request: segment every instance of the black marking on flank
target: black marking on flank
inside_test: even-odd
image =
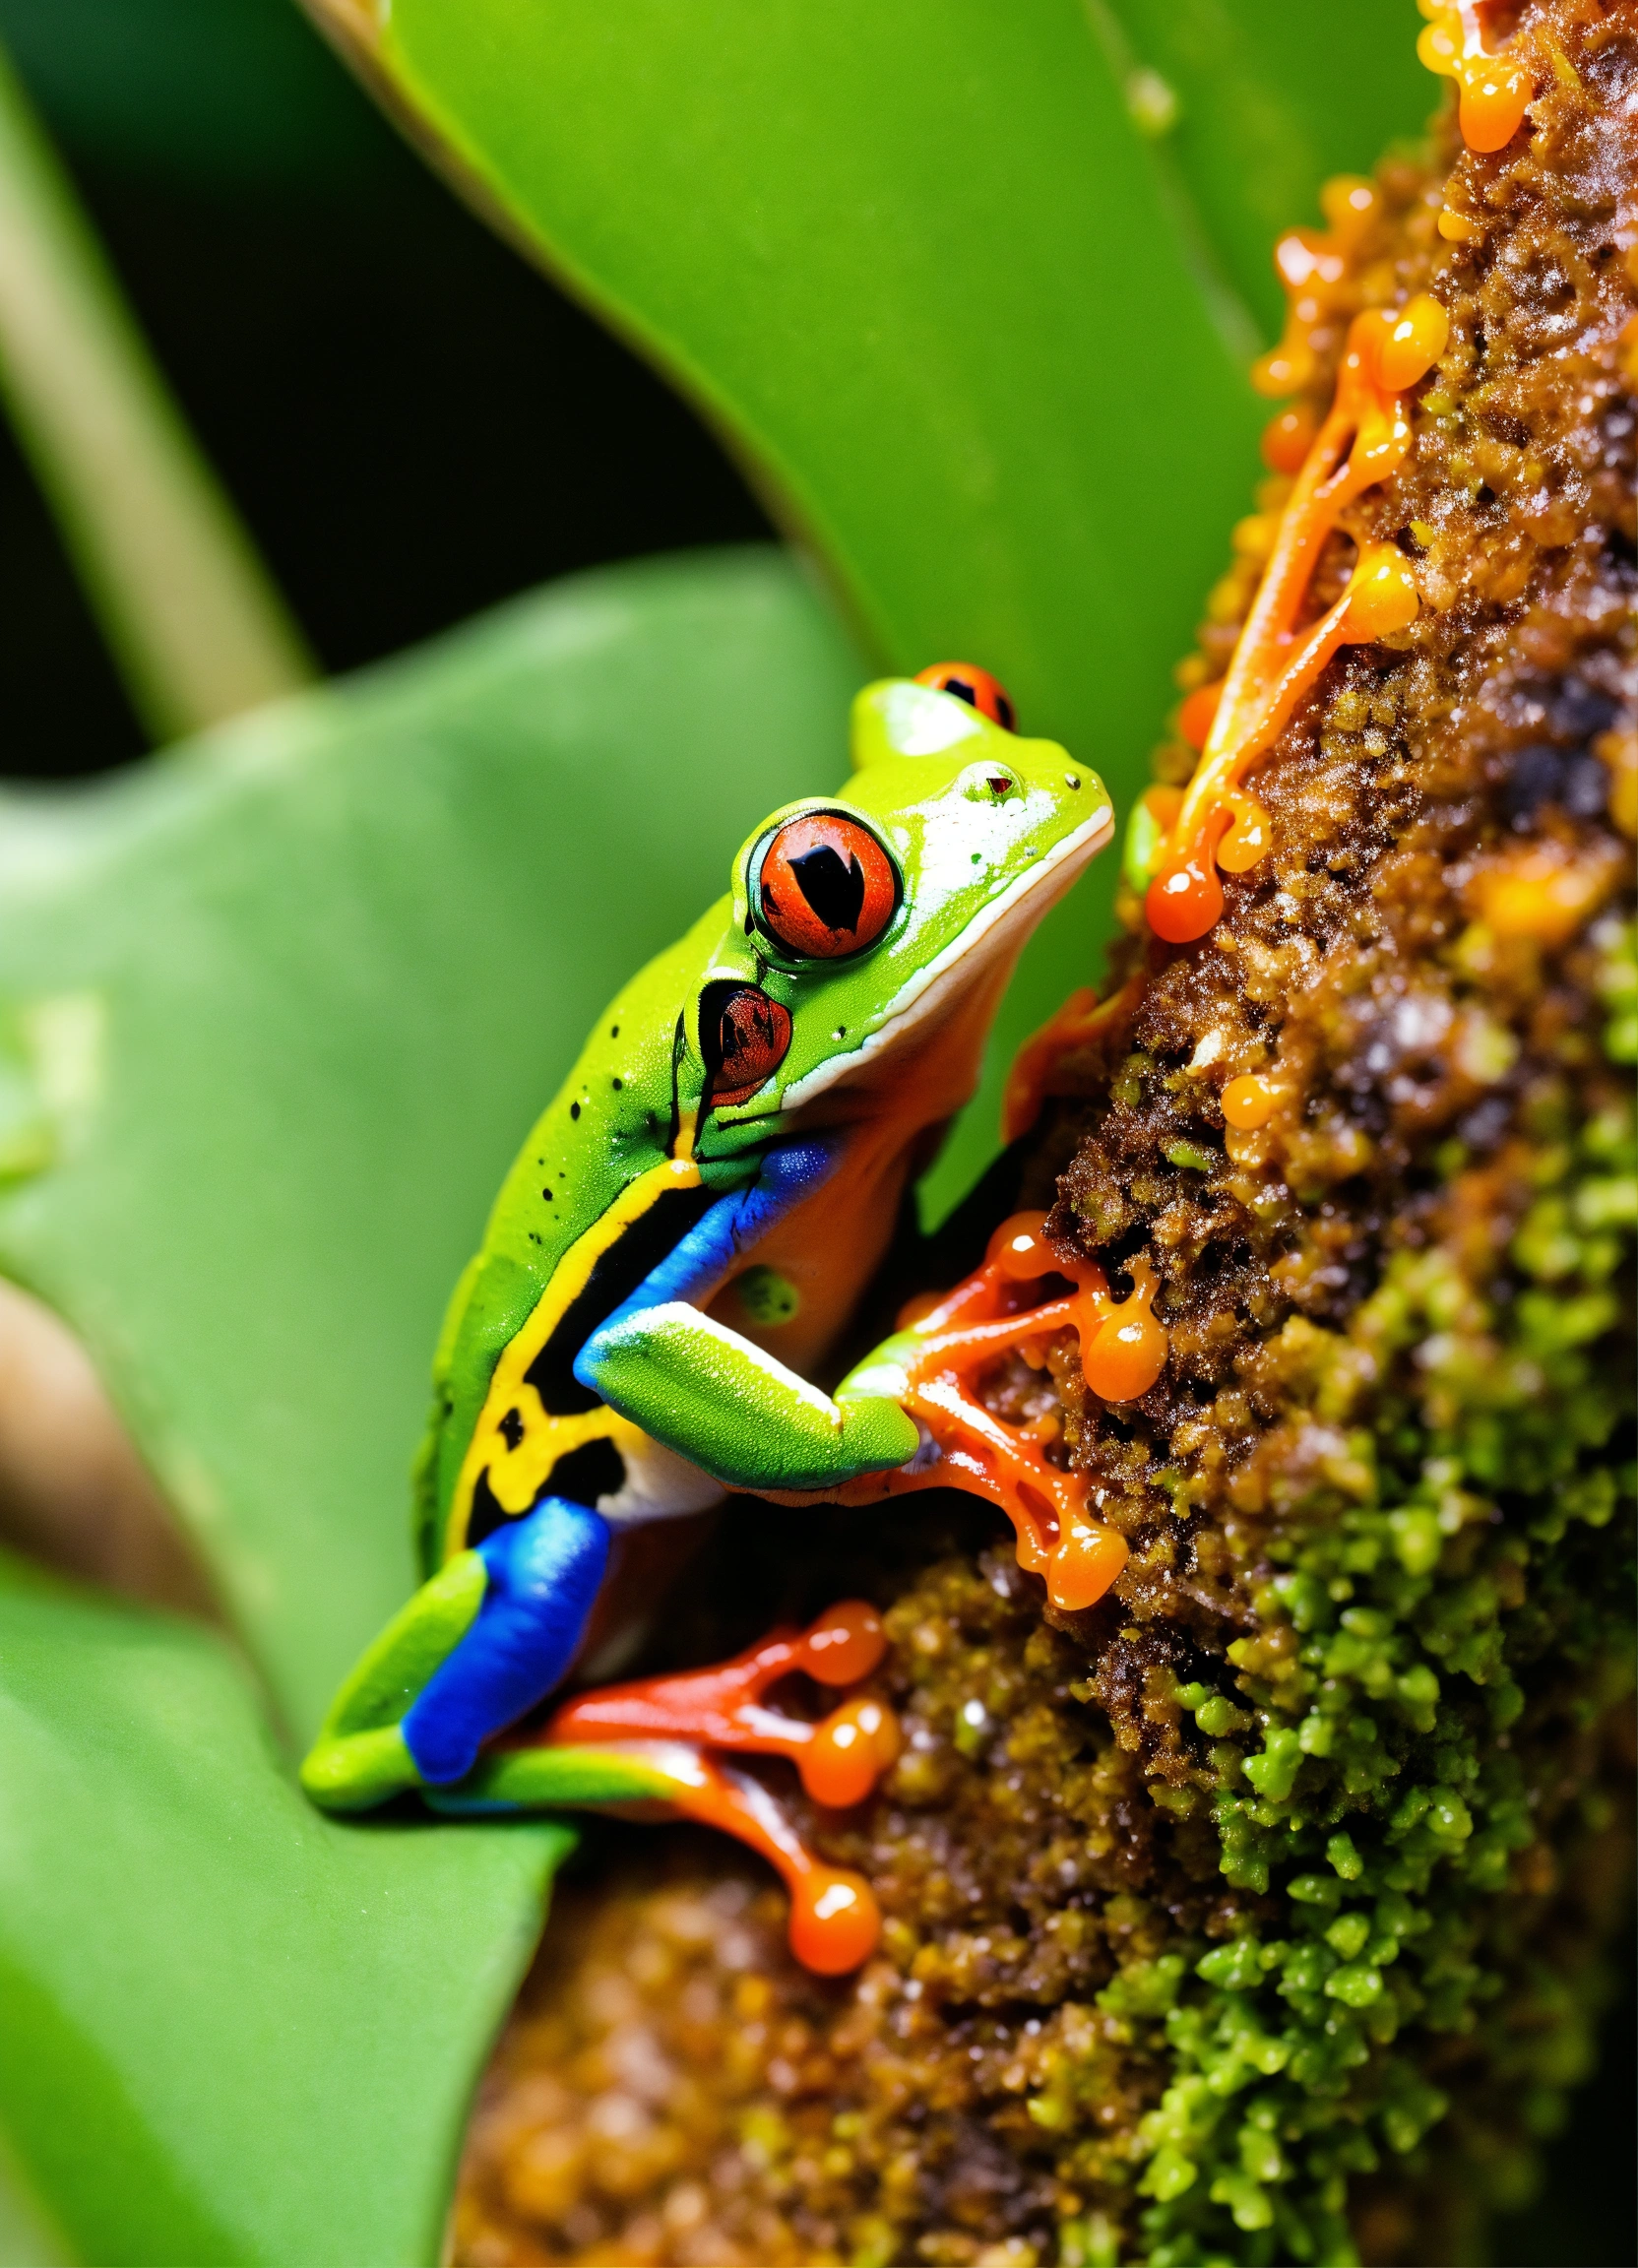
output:
[[[618,1494],[625,1484],[625,1463],[612,1441],[602,1438],[585,1442],[556,1461],[545,1482],[543,1493],[594,1506],[600,1497]]]
[[[547,1413],[558,1417],[596,1409],[600,1398],[574,1378],[572,1364],[589,1336],[609,1313],[625,1299],[715,1201],[711,1190],[664,1189],[644,1214],[631,1224],[598,1259],[585,1288],[567,1308],[526,1374]]]
[[[479,1476],[474,1485],[464,1546],[471,1549],[503,1525],[509,1516],[492,1493],[486,1468]]]
[[[520,1412],[514,1407],[506,1412],[499,1421],[498,1429],[505,1441],[509,1451],[516,1451],[525,1437],[526,1427]]]
[[[572,1120],[578,1120],[581,1114],[581,1105],[579,1101],[571,1102],[570,1114]]]

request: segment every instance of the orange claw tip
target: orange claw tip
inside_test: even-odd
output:
[[[1116,1530],[1087,1519],[1072,1519],[1052,1552],[1046,1571],[1047,1595],[1054,1606],[1067,1611],[1093,1606],[1116,1581],[1128,1557],[1128,1544]]]
[[[798,1753],[798,1768],[804,1789],[814,1801],[830,1809],[847,1809],[868,1797],[882,1772],[895,1761],[899,1746],[898,1724],[893,1712],[882,1703],[866,1696],[842,1706],[815,1729],[812,1741]]]
[[[813,1624],[800,1640],[801,1667],[822,1683],[842,1686],[869,1675],[878,1666],[887,1650],[888,1641],[877,1609],[862,1601],[849,1601],[832,1607]]]
[[[1010,1216],[993,1233],[986,1248],[985,1265],[994,1268],[1009,1279],[1022,1282],[1034,1281],[1057,1271],[1058,1264],[1043,1239],[1047,1214],[1043,1211],[1027,1211]]]
[[[1440,358],[1448,342],[1450,326],[1447,310],[1429,293],[1419,293],[1413,297],[1400,312],[1378,351],[1378,371],[1384,385],[1397,392],[1417,384]]]
[[[850,1870],[814,1867],[798,1876],[792,1885],[788,1939],[793,1956],[815,1975],[840,1976],[858,1968],[875,1950],[881,1935],[881,1916],[874,1894],[862,1877]]]
[[[1135,1401],[1150,1390],[1164,1370],[1169,1350],[1166,1329],[1134,1300],[1115,1310],[1097,1334],[1083,1355],[1083,1374],[1088,1388],[1102,1401],[1116,1403]]]
[[[1366,643],[1407,627],[1419,612],[1419,596],[1410,563],[1394,544],[1384,543],[1363,546],[1348,587],[1347,636],[1350,643]]]

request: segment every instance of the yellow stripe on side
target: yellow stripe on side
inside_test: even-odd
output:
[[[477,1478],[487,1470],[490,1488],[501,1508],[514,1516],[527,1511],[559,1458],[590,1440],[607,1439],[628,1452],[646,1440],[636,1427],[603,1407],[563,1417],[547,1413],[526,1375],[568,1308],[587,1287],[599,1258],[666,1193],[700,1187],[701,1175],[692,1156],[693,1115],[685,1115],[673,1154],[627,1184],[604,1213],[565,1251],[531,1316],[502,1353],[458,1477],[446,1528],[445,1558],[464,1548]],[[511,1413],[516,1413],[513,1441],[501,1427]]]

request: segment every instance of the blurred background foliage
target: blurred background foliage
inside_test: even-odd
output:
[[[682,546],[769,536],[767,518],[717,442],[662,382],[466,211],[382,118],[288,0],[0,0],[0,34],[70,167],[167,377],[327,670],[344,671],[388,655],[525,588],[582,567]],[[146,744],[14,439],[0,432],[0,771],[15,777],[61,778],[131,760]]]

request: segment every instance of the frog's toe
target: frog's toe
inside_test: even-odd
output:
[[[377,1729],[319,1739],[302,1764],[299,1777],[304,1790],[315,1803],[328,1811],[346,1812],[366,1809],[421,1783],[400,1726],[392,1725]]]

